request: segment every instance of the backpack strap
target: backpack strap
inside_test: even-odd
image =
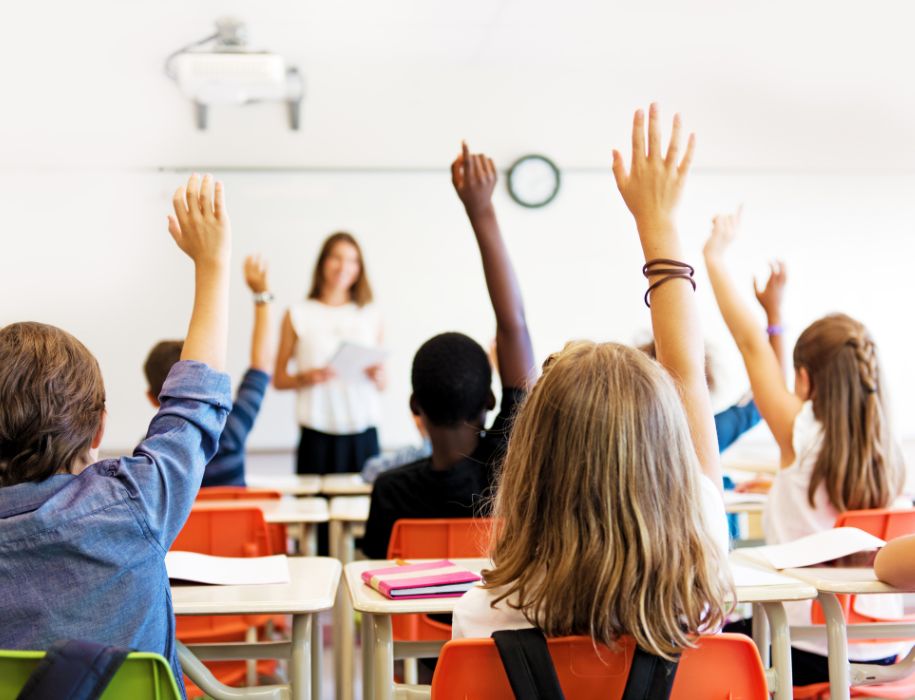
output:
[[[626,685],[621,700],[669,700],[678,667],[678,661],[668,661],[660,657],[647,652],[636,646]]]
[[[127,657],[130,651],[87,641],[72,640],[57,642],[52,645],[29,677],[16,700],[56,700],[62,698],[73,700],[97,700],[105,690],[114,675]]]
[[[565,700],[545,638],[541,630],[536,628],[496,631],[491,635],[496,645],[516,700]]]

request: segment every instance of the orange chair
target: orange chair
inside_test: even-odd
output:
[[[198,491],[196,502],[219,501],[270,500],[280,500],[283,494],[274,490],[235,486],[221,486],[217,487],[203,487]],[[282,524],[268,523],[268,528],[273,545],[273,553],[286,553],[287,543],[287,533],[286,526]]]
[[[444,518],[440,519],[401,519],[395,522],[389,542],[387,555],[389,559],[455,558],[472,558],[486,556],[492,523],[490,518]],[[425,615],[397,615],[392,617],[392,630],[394,639],[400,641],[434,641],[451,639],[451,626],[434,620]]]
[[[834,527],[855,527],[887,541],[910,534],[915,534],[915,509],[871,509],[865,510],[847,511],[839,515],[835,523]],[[853,687],[851,691],[852,697],[915,698],[915,675],[901,680],[877,685]],[[839,595],[837,598],[842,608],[847,624],[855,624],[915,620],[915,615],[909,615],[891,620],[884,619],[861,613],[855,610],[856,595]],[[820,683],[795,688],[794,696],[795,700],[825,700],[829,695],[829,683]],[[814,601],[811,613],[812,624],[825,624],[825,617],[819,604]]]
[[[699,638],[697,648],[686,650],[681,658],[671,695],[672,700],[768,700],[769,696],[763,667],[756,647],[747,636],[736,634],[722,634]],[[624,690],[634,651],[634,642],[630,637],[620,641],[621,649],[614,652],[586,637],[564,637],[548,640],[548,646],[565,696],[577,700],[618,700]],[[447,642],[442,649],[432,682],[431,700],[510,700],[514,697],[494,643],[492,639],[461,639]]]
[[[192,510],[187,521],[172,546],[172,550],[189,551],[218,556],[243,557],[267,556],[275,553],[268,528],[262,512],[257,507],[247,507],[241,502],[238,508]],[[244,641],[250,630],[265,626],[269,620],[269,616],[176,616],[176,636],[184,643]],[[225,661],[206,664],[222,684],[235,685],[244,681],[248,675],[248,664],[244,661]],[[188,697],[194,698],[203,696],[201,690],[185,676]],[[275,660],[257,663],[257,670],[265,674],[275,672]]]

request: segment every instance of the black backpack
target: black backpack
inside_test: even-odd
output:
[[[46,654],[32,673],[18,695],[16,700],[59,700],[63,698],[70,700],[98,700],[128,655],[130,651],[86,641],[71,640],[56,643],[49,648]]]
[[[516,700],[565,700],[545,638],[541,630],[536,627],[518,630],[497,631],[492,634]],[[671,662],[636,647],[622,700],[668,700],[676,674],[678,662]]]

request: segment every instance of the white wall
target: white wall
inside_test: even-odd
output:
[[[883,350],[901,432],[915,438],[915,375],[907,362],[912,340],[907,308],[912,292],[915,95],[910,88],[912,10],[901,0],[866,9],[851,3],[643,3],[628,8],[614,3],[501,1],[332,3],[167,0],[153,5],[92,1],[20,4],[0,26],[5,103],[0,119],[0,323],[32,318],[60,325],[82,338],[99,357],[106,377],[111,415],[106,448],[124,448],[135,441],[151,414],[143,399],[142,359],[156,339],[183,335],[190,305],[191,269],[164,232],[169,195],[189,169],[213,169],[226,181],[238,257],[257,249],[270,256],[280,309],[303,295],[318,243],[331,229],[350,229],[361,238],[385,317],[392,355],[382,440],[391,446],[414,439],[406,407],[409,362],[418,343],[437,331],[459,328],[486,344],[494,331],[473,242],[448,182],[447,166],[462,136],[494,155],[502,169],[523,152],[546,152],[564,169],[563,190],[555,203],[540,212],[521,210],[500,189],[497,204],[524,289],[538,358],[572,337],[635,340],[648,329],[634,233],[605,168],[612,146],[626,146],[631,109],[652,99],[681,110],[700,136],[696,167],[680,217],[694,261],[713,213],[746,202],[746,232],[734,253],[736,272],[747,279],[775,254],[787,258],[792,276],[787,309],[790,336],[826,310],[843,309],[868,321]],[[210,31],[213,17],[233,13],[249,21],[255,42],[300,64],[308,85],[302,132],[288,132],[279,105],[214,110],[209,132],[194,132],[190,107],[160,70],[169,51]],[[698,296],[726,386],[720,403],[741,394],[746,382],[702,278]],[[291,395],[270,393],[252,439],[253,446],[288,448],[296,442]],[[233,289],[231,369],[238,376],[246,361],[251,310],[239,271]]]

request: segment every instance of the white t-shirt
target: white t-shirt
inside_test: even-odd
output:
[[[337,306],[331,306],[312,299],[307,299],[290,307],[290,319],[297,338],[295,353],[296,364],[300,371],[327,366],[343,341],[367,346],[377,347],[381,332],[381,318],[374,303],[360,307],[354,303]],[[363,379],[346,381],[339,378],[297,390],[297,417],[300,425],[325,433],[339,435],[360,433],[377,424],[380,417],[380,396],[374,384],[367,376]]]
[[[825,485],[821,483],[814,495],[814,507],[810,506],[807,496],[808,488],[823,439],[822,426],[814,416],[812,402],[804,403],[794,422],[792,440],[795,457],[794,463],[776,474],[763,514],[763,528],[767,544],[781,544],[818,532],[833,528],[839,513],[830,503]],[[869,595],[856,597],[854,606],[858,612],[889,618],[900,617],[904,614],[902,597],[897,595]],[[848,643],[849,658],[853,660],[872,660],[906,652],[909,645],[896,643],[884,644]],[[811,625],[811,601],[784,603],[789,625]],[[792,642],[793,646],[801,650],[827,656],[825,628],[821,640]]]
[[[506,603],[512,599],[501,600],[495,607],[491,606],[492,601],[499,596],[501,589],[485,589],[477,587],[467,592],[456,604],[453,615],[452,630],[452,638],[489,638],[494,631],[532,627],[530,623],[519,610],[514,609]],[[700,479],[700,493],[703,517],[710,540],[719,551],[723,559],[727,558],[729,540],[726,516],[722,496],[710,479],[702,475]]]

